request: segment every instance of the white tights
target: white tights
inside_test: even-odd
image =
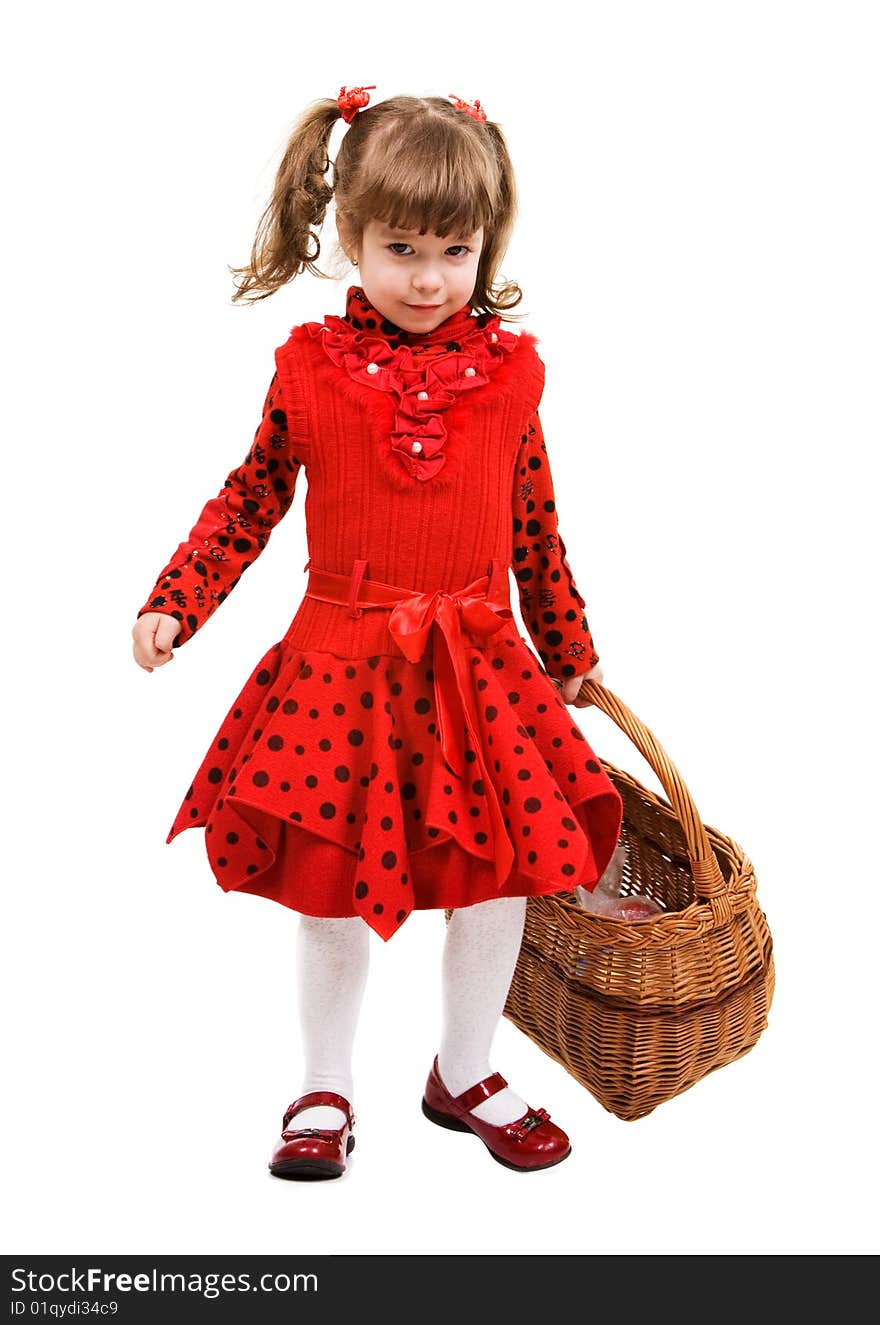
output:
[[[490,1048],[501,1017],[519,953],[526,910],[526,898],[498,898],[454,911],[446,929],[442,958],[442,1027],[438,1058],[439,1076],[454,1097],[491,1074]],[[302,1094],[317,1090],[332,1090],[353,1102],[352,1049],[368,972],[370,932],[362,918],[321,918],[302,915],[297,933],[297,981],[300,1022],[305,1058]],[[528,1105],[508,1087],[473,1109],[475,1115],[496,1126],[521,1118]],[[289,1127],[339,1127],[344,1115],[332,1106],[314,1106],[300,1112]]]

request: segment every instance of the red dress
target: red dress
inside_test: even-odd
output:
[[[259,660],[224,719],[176,815],[166,841],[190,827],[204,827],[207,858],[221,888],[260,894],[308,915],[361,916],[384,939],[391,938],[413,909],[457,907],[500,896],[535,895],[593,887],[611,858],[621,828],[622,799],[550,680],[587,672],[598,659],[557,526],[553,486],[538,411],[545,375],[533,335],[504,330],[499,317],[462,308],[431,333],[409,333],[384,320],[357,286],[349,288],[345,316],[297,326],[275,354],[275,368],[253,445],[175,553],[139,612],[170,612],[181,624],[173,646],[178,649],[206,622],[267,544],[272,529],[289,510],[301,467],[308,477],[305,510],[310,568],[405,589],[419,608],[443,605],[456,619],[456,695],[445,649],[442,669],[437,648],[439,621],[427,617],[418,658],[391,628],[388,613],[304,596],[284,637]],[[473,634],[460,591],[500,567],[509,602],[509,568],[513,569],[524,621],[541,661],[520,635],[510,612]]]

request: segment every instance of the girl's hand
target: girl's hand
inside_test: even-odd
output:
[[[134,658],[138,665],[149,672],[173,659],[172,644],[181,627],[177,619],[166,613],[148,612],[138,618],[132,630]]]
[[[582,708],[592,705],[593,701],[587,698],[578,698],[578,693],[585,678],[601,683],[604,679],[601,666],[597,663],[590,671],[564,680],[561,684],[561,695],[564,702]]]

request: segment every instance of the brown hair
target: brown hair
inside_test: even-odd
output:
[[[394,227],[434,232],[442,238],[451,232],[469,233],[483,226],[484,238],[471,305],[475,312],[505,315],[523,299],[519,285],[511,281],[495,282],[510,238],[518,203],[514,173],[503,134],[497,123],[477,120],[440,97],[397,96],[359,111],[343,135],[334,163],[332,186],[325,177],[330,165],[327,145],[341,112],[335,98],[313,102],[295,124],[277,170],[272,195],[259,223],[248,266],[228,269],[241,279],[232,300],[253,303],[268,297],[305,270],[321,278],[337,279],[315,265],[321,251],[319,234],[330,200],[334,200],[338,234],[357,247],[370,219],[382,220]]]

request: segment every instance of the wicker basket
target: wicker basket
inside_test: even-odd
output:
[[[616,696],[596,681],[585,681],[581,690],[627,734],[656,773],[669,799],[658,797],[625,772],[602,760],[623,801],[622,840],[627,850],[621,892],[648,894],[666,913],[636,924],[585,912],[571,892],[528,899],[523,940],[504,1014],[619,1119],[636,1120],[750,1050],[766,1027],[775,978],[770,931],[757,899],[754,869],[737,843],[702,823],[685,784],[651,733]]]

